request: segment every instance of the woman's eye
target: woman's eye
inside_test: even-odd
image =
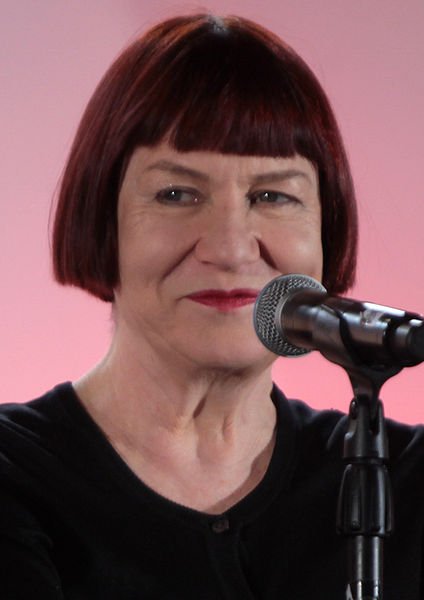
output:
[[[252,204],[280,204],[299,203],[299,200],[294,196],[285,193],[274,191],[260,191],[254,193],[250,195],[250,199]]]
[[[162,190],[156,194],[156,198],[159,202],[167,204],[172,204],[189,205],[198,203],[200,200],[200,195],[192,190],[186,190],[178,188],[169,188]]]

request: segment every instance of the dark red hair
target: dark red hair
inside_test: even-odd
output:
[[[276,36],[253,22],[239,17],[219,18],[208,14],[172,18],[157,25],[123,52],[106,73],[91,99],[81,120],[61,182],[53,230],[53,260],[55,277],[60,282],[79,286],[104,300],[113,301],[113,291],[119,282],[117,230],[117,201],[122,180],[130,157],[137,146],[154,146],[166,137],[177,151],[205,150],[242,155],[291,156],[297,153],[309,159],[318,170],[322,210],[322,240],[324,256],[323,283],[331,293],[342,293],[353,283],[356,265],[357,233],[356,207],[350,170],[337,124],[326,96],[311,70],[295,52]]]

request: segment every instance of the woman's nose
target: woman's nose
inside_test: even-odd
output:
[[[211,210],[205,217],[201,234],[196,245],[195,254],[198,260],[205,263],[213,264],[224,270],[236,270],[245,264],[251,264],[260,258],[259,234],[254,229],[249,211],[245,209]]]

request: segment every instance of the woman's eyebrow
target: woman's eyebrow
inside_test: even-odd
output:
[[[299,169],[289,168],[275,170],[268,172],[255,174],[249,177],[249,184],[267,184],[281,182],[286,180],[300,177],[306,180],[307,182],[312,183],[311,177],[304,171]],[[206,182],[210,181],[210,176],[201,171],[188,167],[179,164],[168,160],[160,160],[148,166],[146,171],[157,170],[177,175],[183,175],[202,182]]]
[[[161,160],[148,166],[146,170],[149,171],[154,170],[158,170],[166,172],[177,175],[183,175],[204,182],[209,181],[209,176],[203,172],[187,167],[186,167],[174,162],[165,160]]]
[[[305,179],[308,183],[312,183],[311,177],[305,171],[297,169],[283,169],[254,175],[250,178],[250,182],[256,184],[262,184],[275,183],[295,178],[301,178]]]

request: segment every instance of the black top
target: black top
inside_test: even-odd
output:
[[[4,600],[27,600],[31,598],[81,600],[221,600],[342,600],[345,596],[346,575],[344,541],[335,531],[337,497],[344,466],[341,459],[346,417],[336,411],[315,411],[299,401],[287,401],[278,389],[272,392],[278,415],[278,431],[275,449],[267,473],[256,488],[223,515],[214,516],[194,511],[163,498],[143,484],[124,463],[80,403],[70,383],[60,385],[42,397],[24,405],[0,405],[0,597]],[[424,598],[422,580],[424,493],[424,429],[389,422],[390,470],[394,492],[396,516],[395,534],[385,543],[385,581],[384,600],[416,600]]]

